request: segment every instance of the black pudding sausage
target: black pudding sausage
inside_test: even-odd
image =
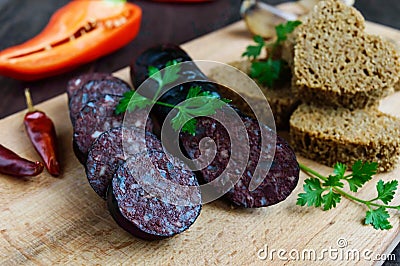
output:
[[[162,150],[161,142],[157,138],[156,136],[149,132],[145,132],[145,139],[139,138],[141,129],[134,127],[116,127],[102,133],[94,142],[89,150],[85,167],[87,178],[89,183],[96,193],[104,199],[107,197],[107,188],[115,172],[122,163],[127,159],[126,157],[130,155],[142,152],[142,147],[146,144],[147,149],[151,150],[155,149]],[[131,144],[128,146],[124,147],[124,141]]]
[[[249,158],[245,169],[239,180],[224,196],[227,200],[236,205],[248,208],[264,207],[276,204],[286,199],[296,187],[298,182],[300,169],[293,151],[286,141],[264,125],[260,125],[265,128],[263,139],[266,143],[271,143],[276,142],[272,166],[264,177],[262,183],[253,191],[249,191],[249,185],[259,161],[261,150],[261,137],[259,124],[255,119],[239,114],[245,127],[249,141],[249,147],[247,147],[245,142],[239,141],[237,145],[241,145],[238,150],[242,151],[249,148]],[[218,178],[221,174],[228,166],[228,162],[231,158],[231,144],[230,137],[227,131],[220,123],[209,117],[200,117],[197,122],[197,130],[194,136],[184,133],[180,133],[180,140],[184,149],[189,155],[189,157],[194,159],[199,157],[201,153],[199,147],[200,140],[207,137],[213,139],[217,146],[216,156],[208,166],[200,170],[202,181],[208,183]],[[218,117],[224,119],[229,127],[233,130],[236,130],[235,121],[230,121],[224,118],[225,114],[220,109],[217,112]],[[238,158],[244,158],[239,154]],[[204,153],[209,152],[205,149]]]
[[[75,122],[78,117],[81,110],[89,101],[96,100],[102,97],[106,94],[123,96],[122,95],[126,92],[131,90],[130,86],[124,81],[116,77],[112,77],[108,79],[98,80],[92,80],[86,83],[81,87],[75,91],[69,102],[70,118],[73,126],[75,126]]]
[[[161,69],[165,68],[167,63],[175,60],[177,63],[188,62],[182,66],[179,80],[185,81],[188,80],[204,80],[201,82],[189,81],[172,88],[163,94],[159,100],[165,102],[175,105],[185,100],[190,88],[193,86],[200,86],[203,91],[209,91],[213,95],[220,98],[217,85],[209,81],[207,77],[196,65],[185,51],[178,46],[173,44],[165,44],[153,47],[145,51],[135,60],[134,60],[130,66],[130,73],[132,82],[137,89],[149,76],[148,73],[148,68],[151,66]],[[163,106],[155,105],[152,110],[159,125],[162,125],[167,115],[173,109]],[[155,91],[146,91],[144,96],[151,97],[155,94]]]
[[[270,206],[286,199],[297,186],[300,170],[295,154],[287,142],[266,126],[261,124],[256,120],[242,114],[235,106],[231,105],[239,115],[246,129],[250,147],[243,147],[243,150],[249,148],[250,154],[246,169],[239,180],[224,196],[232,203],[239,206],[250,208]],[[213,119],[208,117],[197,118],[196,134],[194,136],[186,133],[180,133],[179,140],[184,153],[193,159],[199,158],[200,154],[199,146],[200,140],[207,137],[212,139],[216,144],[217,151],[213,162],[199,172],[201,180],[207,183],[216,179],[226,166],[231,155],[231,144],[227,130]],[[175,60],[183,62],[191,59],[180,47],[172,45],[162,45],[145,51],[133,64],[131,70],[132,78],[138,86],[147,76],[147,67],[152,66],[162,68],[168,61]],[[261,133],[266,132],[265,140],[270,143],[275,143],[275,153],[270,170],[263,178],[262,183],[254,190],[250,192],[249,185],[259,161],[261,150]],[[192,84],[177,86],[160,99],[174,105],[185,99],[188,90]],[[211,83],[199,84],[204,91],[208,90],[219,96],[222,88]],[[166,109],[155,109],[154,117],[163,123]],[[225,119],[234,131],[237,126],[233,120]],[[220,110],[216,117],[223,118],[225,114]],[[195,72],[200,76],[204,77],[203,73],[199,70]],[[263,127],[267,130],[261,130],[259,126]]]
[[[149,77],[148,72],[148,67],[151,66],[161,69],[165,68],[167,62],[174,60],[178,63],[189,61],[193,61],[192,60],[189,55],[182,49],[178,46],[173,44],[165,44],[157,46],[148,49],[138,56],[140,57],[133,61],[130,67],[130,72],[132,83],[136,89]]]
[[[111,215],[118,224],[124,229],[133,235],[146,240],[153,240],[171,237],[188,229],[195,221],[199,215],[201,210],[201,196],[196,177],[184,164],[174,158],[168,158],[163,151],[158,149],[143,153],[133,156],[120,166],[116,172],[108,189],[107,205]],[[183,186],[188,186],[194,188],[189,191],[183,191],[181,195],[186,199],[194,199],[183,204],[168,199],[177,193],[175,187],[161,184],[156,182],[151,186],[159,186],[162,190],[162,194],[156,197],[147,192],[137,180],[138,176],[142,177],[145,183],[152,175]]]

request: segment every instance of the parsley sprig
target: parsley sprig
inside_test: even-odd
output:
[[[368,208],[365,219],[365,224],[370,224],[376,229],[387,230],[393,227],[389,221],[390,216],[387,209],[395,209],[400,210],[400,205],[394,206],[388,205],[393,199],[398,185],[398,181],[394,180],[386,182],[379,180],[376,185],[377,196],[369,200],[364,200],[354,196],[342,190],[345,181],[349,186],[351,192],[356,192],[367,182],[373,178],[371,177],[377,173],[377,163],[371,162],[365,162],[357,161],[351,168],[352,172],[346,175],[347,166],[341,163],[336,163],[333,168],[333,173],[327,177],[320,174],[304,165],[300,164],[300,168],[312,177],[306,179],[303,187],[304,193],[298,194],[297,205],[304,206],[308,206],[323,207],[324,211],[334,208],[341,200],[342,196],[350,200],[364,204]]]
[[[180,111],[176,115],[171,121],[172,126],[174,130],[178,131],[183,124],[182,131],[190,134],[195,135],[197,120],[193,117],[198,116],[207,116],[215,114],[217,109],[222,108],[225,104],[230,102],[230,100],[224,99],[220,99],[216,96],[212,95],[209,91],[202,91],[200,86],[195,86],[190,88],[186,98],[185,102],[178,106],[173,106]]]
[[[125,93],[117,106],[114,113],[119,114],[126,112],[133,112],[138,109],[142,109],[155,104],[178,110],[175,116],[171,120],[172,128],[177,131],[181,129],[183,133],[185,132],[195,136],[197,123],[196,116],[206,116],[215,114],[217,109],[222,108],[227,103],[231,102],[231,100],[220,98],[207,91],[202,91],[200,86],[191,86],[186,97],[186,101],[176,106],[172,104],[156,100],[165,86],[173,84],[180,76],[181,66],[174,60],[167,62],[166,67],[162,74],[157,67],[149,66],[148,69],[149,77],[158,83],[158,87],[155,94],[152,99],[147,98],[134,91],[129,91]]]
[[[262,48],[266,46],[265,40],[261,36],[257,35],[256,34],[253,38],[253,39],[256,44],[257,45],[251,45],[247,46],[246,50],[242,55],[242,57],[248,57],[251,61],[251,59],[255,60],[261,53],[262,52]]]
[[[284,24],[280,24],[275,27],[276,34],[277,38],[274,44],[272,45],[277,46],[278,46],[282,44],[283,42],[287,40],[287,36],[295,30],[297,26],[301,25],[301,21],[296,20],[294,21],[288,21]]]
[[[302,23],[299,21],[288,21],[284,24],[280,24],[275,27],[276,39],[274,43],[267,45],[264,39],[260,36],[256,35],[253,39],[256,45],[251,45],[247,46],[246,50],[241,56],[246,57],[253,61],[250,70],[250,77],[269,87],[272,87],[275,81],[279,79],[281,73],[282,68],[286,65],[286,62],[280,59],[273,59],[272,56],[277,48],[287,39],[288,34],[292,33],[297,26]],[[262,49],[267,46],[271,48],[271,52],[267,54],[267,58],[263,59],[259,59]]]

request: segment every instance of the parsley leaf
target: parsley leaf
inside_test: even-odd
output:
[[[148,73],[149,77],[151,77],[156,80],[158,80],[162,79],[161,73],[160,73],[159,69],[153,66],[149,66],[148,69]]]
[[[152,66],[149,66],[148,70],[149,74],[149,77],[154,80],[159,84],[159,92],[161,88],[174,82],[179,79],[179,73],[181,69],[180,65],[176,63],[176,60],[174,65],[174,62],[167,62],[166,64],[166,68],[163,69],[162,74],[161,73],[158,69]],[[158,94],[157,92],[154,98],[157,98]]]
[[[178,61],[174,59],[169,61],[168,61],[165,66],[167,67],[171,66],[179,64],[178,63]]]
[[[327,194],[326,194],[322,197],[323,201],[323,210],[326,211],[332,208],[335,208],[337,203],[339,203],[341,199],[341,195],[337,193],[333,192],[332,187]]]
[[[358,191],[358,188],[360,188],[367,182],[372,179],[372,176],[376,174],[377,170],[377,166],[378,166],[376,162],[363,162],[359,160],[353,164],[352,169],[352,173],[351,178],[347,179],[346,179],[349,184],[350,188],[351,191],[356,192]]]
[[[344,184],[339,180],[341,179],[340,176],[336,175],[330,175],[327,179],[323,184],[324,186],[331,187],[335,187],[335,186],[343,188],[344,186]]]
[[[145,97],[134,91],[129,91],[125,93],[124,93],[123,97],[120,101],[118,105],[116,107],[115,112],[117,115],[127,111],[133,112],[137,109],[142,109],[152,104],[153,102],[149,99]]]
[[[274,46],[277,46],[281,44],[287,39],[288,34],[292,33],[295,29],[295,28],[301,24],[301,21],[295,20],[297,21],[288,21],[284,24],[280,24],[275,27],[275,31],[276,33],[277,39],[275,42]]]
[[[281,69],[282,61],[280,60],[274,60],[270,58],[269,57],[267,61],[261,61],[253,62],[251,66],[250,73],[250,77],[257,80],[261,83],[267,85],[268,87],[272,87],[275,80],[279,79]]]
[[[335,205],[341,201],[341,195],[333,191],[332,188],[323,188],[318,178],[310,178],[305,180],[305,184],[303,186],[305,193],[299,193],[296,205],[305,206],[307,203],[307,206],[312,206],[319,207],[323,204],[323,210],[328,210],[337,206]],[[339,179],[335,176],[330,176],[332,181],[326,181],[326,183],[336,184]],[[330,191],[323,195],[323,193],[328,189]]]
[[[222,108],[227,103],[231,100],[224,99],[220,99],[216,96],[212,94],[208,91],[201,91],[201,86],[196,86],[190,88],[186,98],[188,101],[183,104],[185,111],[193,115],[203,116],[215,114],[216,110]]]
[[[271,44],[272,50],[271,52],[267,53],[267,58],[260,60],[258,58],[260,55],[263,47],[267,46],[263,38],[259,35],[254,36],[254,41],[257,45],[251,45],[247,46],[246,51],[242,55],[243,57],[247,57],[254,62],[252,62],[249,75],[260,83],[269,87],[273,87],[274,81],[278,80],[283,72],[282,69],[286,66],[286,62],[282,60],[277,60],[272,58],[275,48],[280,45],[287,39],[287,35],[294,31],[297,26],[302,23],[299,21],[289,21],[284,24],[277,25],[275,28],[277,38],[275,42]]]
[[[345,164],[338,162],[336,163],[335,164],[333,168],[333,173],[338,176],[343,177],[347,169],[347,166]]]
[[[173,129],[176,131],[177,131],[193,118],[192,116],[185,112],[179,111],[171,120],[171,124]],[[194,134],[193,131],[189,131],[191,132],[187,132],[187,133]],[[189,129],[191,128],[187,128],[185,129]]]
[[[227,100],[224,101],[218,98],[207,91],[201,91],[201,89],[198,85],[190,88],[186,98],[186,101],[176,107],[180,110],[175,117],[171,121],[173,129],[178,130],[182,127],[182,131],[190,134],[194,136],[196,132],[196,128],[197,120],[193,117],[198,116],[206,116],[215,114],[217,109],[219,109],[226,105]]]
[[[188,99],[188,101],[183,104],[182,109],[183,107],[184,111],[194,116],[206,116],[215,114],[217,109],[219,109],[226,105],[226,103],[217,98],[210,96],[199,96],[199,97]]]
[[[364,162],[364,164],[361,160],[357,160],[352,167],[353,175],[354,176],[356,176],[361,179],[367,179],[376,174],[378,165],[376,162]]]
[[[134,93],[135,92],[131,90],[131,91],[126,92],[123,94],[123,98],[120,101],[116,107],[115,112],[116,116],[117,115],[124,113],[127,109],[129,102]]]
[[[194,118],[191,119],[184,124],[181,130],[182,130],[182,132],[190,134],[194,136],[196,132],[197,120]]]
[[[321,184],[319,180],[320,179],[315,178],[310,178],[305,180],[305,184],[303,186],[305,193],[299,193],[297,201],[297,205],[305,206],[307,203],[307,206],[311,206],[320,207],[323,201],[322,197],[322,193],[326,190],[321,187]]]
[[[250,59],[256,59],[261,53],[262,49],[265,45],[265,41],[264,40],[261,36],[257,35],[253,37],[253,39],[256,44],[257,45],[251,45],[247,46],[246,50],[242,55],[242,57],[247,57]]]
[[[143,96],[138,93],[134,93],[127,107],[127,110],[131,112],[135,111],[137,109],[142,109],[152,104],[152,101],[149,99]]]
[[[192,86],[189,90],[188,95],[187,93],[186,99],[188,99],[200,96],[201,92],[201,87],[199,86]],[[205,94],[209,93],[208,91],[203,93],[205,93]]]
[[[387,230],[392,228],[392,226],[389,221],[388,219],[390,216],[386,209],[384,207],[380,207],[376,209],[370,209],[370,210],[366,212],[365,224],[372,224],[375,229]]]
[[[376,186],[376,187],[378,194],[378,199],[379,199],[384,203],[386,204],[392,201],[394,197],[396,190],[397,190],[398,182],[397,180],[393,180],[385,183],[381,180],[379,180]]]
[[[370,180],[377,170],[377,163],[357,161],[350,167],[353,171],[351,174],[345,175],[347,167],[342,163],[336,163],[333,168],[333,174],[326,177],[311,169],[304,165],[300,164],[300,168],[312,177],[306,180],[303,186],[305,193],[298,194],[297,205],[304,206],[313,206],[318,207],[323,206],[323,210],[326,211],[336,207],[337,204],[340,203],[342,196],[350,200],[366,205],[368,208],[365,219],[365,224],[371,224],[376,229],[386,230],[392,228],[389,221],[390,216],[387,210],[392,209],[400,210],[400,205],[394,206],[387,204],[393,200],[398,186],[398,181],[394,180],[386,182],[379,180],[376,185],[378,197],[368,200],[364,200],[356,197],[342,190],[344,186],[342,180],[346,180],[349,184],[350,190],[355,192],[363,185]],[[378,200],[382,201],[384,204],[377,203]]]

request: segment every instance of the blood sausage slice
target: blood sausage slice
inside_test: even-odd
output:
[[[146,147],[150,150],[162,150],[161,142],[157,139],[155,135],[146,131],[144,139],[141,130],[135,127],[119,127],[103,132],[92,145],[89,151],[86,163],[86,174],[89,182],[95,192],[105,199],[107,188],[115,172],[122,163],[126,160],[126,156],[133,155],[137,153],[143,152],[143,147]],[[122,147],[125,146],[126,150]],[[127,145],[123,145],[124,142]]]
[[[243,115],[240,115],[246,129],[249,141],[249,156],[246,167],[241,177],[235,185],[225,195],[231,202],[237,205],[250,208],[257,207],[270,206],[286,199],[294,189],[298,182],[300,169],[293,151],[285,140],[277,135],[271,130],[265,126],[264,142],[268,143],[276,143],[275,153],[271,167],[261,183],[255,190],[249,191],[249,185],[259,160],[261,145],[261,136],[259,124],[256,120]],[[206,183],[210,182],[218,178],[227,166],[231,155],[231,143],[228,132],[220,123],[213,119],[208,117],[197,118],[197,131],[195,136],[184,133],[182,133],[180,139],[187,154],[192,158],[200,158],[200,153],[199,146],[200,140],[206,137],[212,138],[216,144],[217,148],[217,152],[215,157],[211,163],[200,171],[202,177]],[[231,129],[236,130],[235,121],[225,121]],[[223,112],[220,112],[219,117],[223,117]],[[241,150],[248,149],[244,145]],[[244,142],[239,142],[242,146]]]
[[[88,73],[77,76],[69,80],[67,86],[66,91],[68,96],[69,102],[71,98],[75,93],[78,90],[89,81],[100,80],[111,80],[115,79],[115,77],[108,73],[101,73],[95,72],[97,73]]]
[[[124,114],[116,115],[115,112],[115,108],[122,97],[120,96],[106,94],[97,100],[88,102],[81,110],[78,117],[75,122],[73,141],[73,145],[75,154],[81,163],[85,164],[88,152],[92,144],[103,132],[115,127],[119,127],[123,125]],[[141,128],[146,124],[146,130],[150,132],[152,131],[153,125],[152,121],[150,117],[147,118],[147,114],[141,110],[136,110],[135,117],[139,117],[137,121],[135,121],[134,126]]]
[[[168,158],[164,152],[156,151],[136,155],[120,166],[115,174],[108,192],[108,206],[111,214],[117,223],[123,228],[135,236],[148,240],[159,239],[173,236],[186,230],[193,224],[200,213],[201,209],[201,195],[195,175],[176,159]],[[165,186],[161,187],[162,193],[156,197],[150,192],[143,187],[141,182],[145,181],[149,178],[147,175],[157,176],[162,179],[184,186],[191,186],[192,190],[188,193],[180,194],[185,198],[195,200],[189,204],[177,204],[169,201],[178,193],[172,186]],[[159,182],[149,184],[156,186],[163,186]],[[140,178],[144,181],[138,181]]]
[[[70,116],[73,126],[75,125],[75,121],[79,115],[79,113],[84,106],[90,101],[103,97],[103,95],[108,94],[122,96],[126,92],[130,90],[129,85],[125,82],[117,78],[112,79],[114,80],[100,80],[90,81],[84,85],[78,90],[74,94],[71,98],[69,105],[70,111]]]

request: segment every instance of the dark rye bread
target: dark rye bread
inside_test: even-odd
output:
[[[349,166],[358,160],[378,162],[378,172],[388,171],[393,169],[397,161],[400,154],[400,119],[381,112],[375,108],[351,110],[344,108],[325,107],[302,104],[296,110],[291,117],[290,122],[290,131],[291,145],[298,154],[328,166],[332,166],[337,162],[342,162]]]
[[[262,85],[258,84],[261,90],[268,102],[275,120],[276,128],[280,130],[289,128],[289,122],[290,116],[299,104],[299,100],[295,98],[291,89],[291,82],[289,78],[287,81],[281,81],[276,87],[272,89]],[[228,80],[232,81],[233,78],[237,85],[236,89],[250,97],[253,101],[252,107],[254,111],[259,113],[264,114],[266,110],[265,99],[261,98],[256,94],[248,90],[249,85],[248,80],[242,79],[240,75],[235,75],[221,68],[215,68],[208,75],[211,79],[224,84]],[[222,96],[232,100],[232,103],[247,115],[254,117],[254,116],[249,107],[239,94],[226,92]],[[251,62],[247,60],[237,61],[228,64],[247,74],[250,73]]]
[[[323,103],[325,105],[345,107],[352,109],[375,105],[377,101],[391,92],[399,77],[400,67],[399,58],[392,44],[376,36],[369,35],[364,32],[364,19],[356,9],[349,7],[337,0],[320,1],[312,11],[303,21],[296,31],[294,50],[293,75],[295,85],[294,90],[297,96],[305,102]]]
[[[394,90],[396,91],[400,91],[400,79],[394,86]]]

